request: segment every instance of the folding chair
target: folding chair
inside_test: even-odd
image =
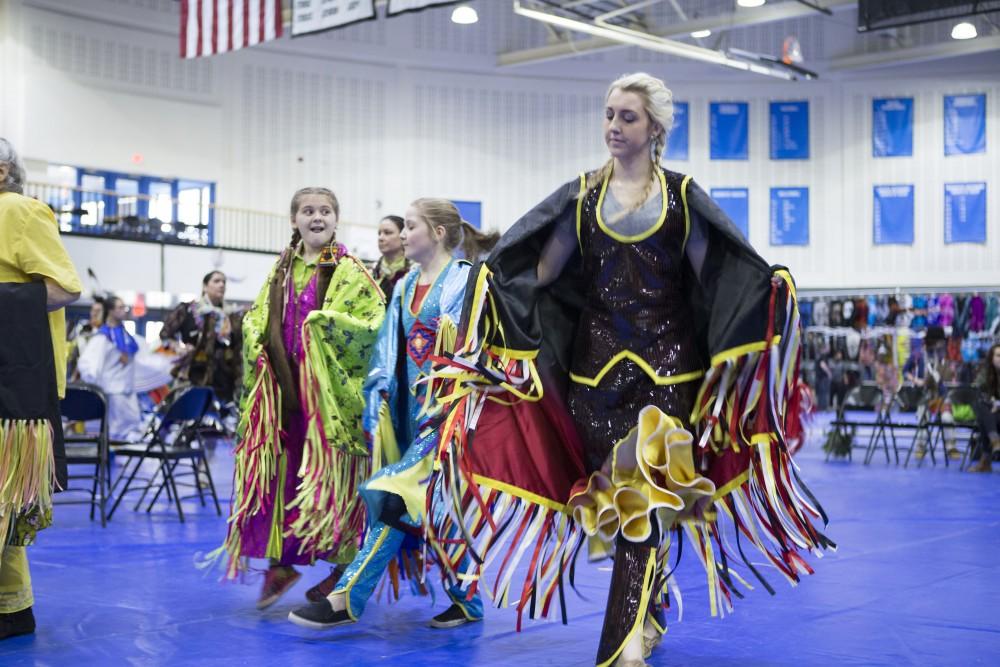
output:
[[[866,450],[865,463],[869,462],[867,453],[871,446],[880,423],[880,417],[878,408],[881,397],[881,390],[875,384],[865,383],[849,389],[843,402],[838,408],[835,419],[831,423],[834,429],[831,435],[835,439],[848,439],[851,444],[845,450],[842,455],[846,455],[849,461],[853,460],[853,449],[861,448]],[[859,428],[871,428],[868,445],[860,446],[854,446],[854,440]],[[847,412],[872,412],[876,417],[872,420],[863,420],[848,418]],[[832,448],[827,450],[826,460],[839,453]]]
[[[148,493],[156,489],[145,511],[149,512],[162,493],[174,501],[180,521],[185,522],[180,500],[197,497],[205,507],[205,485],[211,494],[217,513],[221,517],[221,509],[203,446],[199,438],[199,430],[213,400],[212,389],[204,387],[189,387],[165,399],[150,425],[147,435],[142,447],[132,445],[115,448],[115,454],[125,458],[121,471],[112,488],[116,489],[123,478],[127,478],[109,514],[109,519],[129,491],[142,491],[133,510],[138,510]],[[152,476],[138,480],[146,483],[140,487],[132,486],[142,465],[147,460],[157,461],[158,465]],[[177,486],[192,486],[197,491],[193,496],[180,497]],[[177,473],[177,467],[183,460],[191,463],[192,473]],[[194,482],[190,484],[178,483],[178,478],[193,474]]]
[[[965,431],[967,437],[959,465],[959,470],[963,470],[967,465],[973,449],[977,449],[976,444],[980,437],[978,421],[974,418],[967,420],[956,420],[950,424],[944,424],[939,415],[933,426],[937,429],[936,436],[945,448],[945,430],[951,428],[956,434],[956,447],[958,440],[957,435],[958,431]],[[971,386],[963,385],[951,388],[947,393],[945,401],[952,406],[952,414],[954,418],[954,408],[958,405],[966,405],[974,407],[983,399],[979,390]],[[945,454],[946,468],[948,464],[947,451]]]
[[[58,500],[53,502],[60,505],[90,504],[90,519],[94,520],[95,510],[99,510],[102,528],[106,526],[108,516],[107,505],[110,489],[110,470],[107,414],[108,408],[106,396],[98,386],[82,383],[67,385],[65,397],[60,403],[61,416],[69,422],[98,422],[97,431],[83,434],[64,433],[67,465],[94,465],[93,474],[69,474],[66,492],[88,492],[91,500]],[[72,480],[93,480],[90,488],[72,486]]]

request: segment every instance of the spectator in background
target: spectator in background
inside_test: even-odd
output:
[[[955,421],[952,411],[952,406],[946,399],[944,384],[954,379],[945,356],[945,341],[943,329],[939,326],[929,326],[923,340],[923,347],[927,352],[915,347],[903,369],[904,379],[915,386],[922,387],[924,391],[923,399],[917,411],[917,418],[919,422],[926,418],[938,421],[942,424],[946,451],[950,459],[959,459],[961,455],[956,446],[956,433],[952,426]],[[914,455],[919,459],[925,457],[927,446],[927,432],[919,431]]]
[[[378,227],[378,246],[381,257],[373,269],[373,277],[381,289],[388,305],[395,285],[410,269],[412,265],[405,255],[402,243],[401,233],[404,227],[404,221],[402,217],[394,215],[388,215],[381,220]]]
[[[227,403],[232,402],[241,377],[242,351],[242,328],[239,319],[226,311],[225,297],[227,282],[225,274],[220,271],[212,271],[204,276],[201,296],[199,300],[179,305],[167,318],[160,333],[161,341],[180,353],[181,357],[175,366],[174,373],[179,380],[189,382],[194,385],[211,387],[222,402]]]
[[[995,453],[1000,452],[1000,414],[1000,344],[994,344],[990,348],[986,357],[983,369],[978,379],[977,384],[981,392],[980,401],[974,406],[978,423],[982,436],[988,443],[983,445],[979,462],[976,466],[969,469],[970,472],[992,472],[992,458]]]
[[[829,349],[824,346],[815,360],[816,389],[818,409],[823,410],[829,409],[830,401],[831,379],[831,372],[829,364]]]
[[[106,308],[103,298],[95,296],[86,320],[80,320],[71,332],[68,341],[70,343],[67,366],[67,375],[72,382],[80,379],[77,367],[80,355],[90,340],[97,332],[102,325],[106,317]]]
[[[926,364],[922,348],[920,347],[914,347],[903,367],[903,375],[905,382],[914,386],[923,387],[926,374]]]
[[[836,409],[842,407],[848,388],[847,367],[844,361],[842,351],[838,349],[834,351],[832,359],[828,360],[827,364],[830,372],[831,392],[831,396],[835,404]]]
[[[875,356],[875,380],[882,393],[881,406],[883,410],[888,409],[899,387],[899,376],[898,367],[894,364],[892,350],[884,343],[879,343]]]
[[[64,395],[66,378],[66,331],[64,307],[77,299],[83,288],[70,258],[60,240],[57,223],[50,207],[22,195],[25,176],[24,166],[10,142],[0,137],[0,308],[4,313],[0,328],[0,455],[7,463],[0,484],[0,512],[3,540],[0,544],[0,639],[34,633],[33,594],[25,546],[32,543],[38,531],[52,524],[52,475],[60,486],[66,486],[66,465],[58,400]]]
[[[141,414],[137,394],[167,384],[171,378],[171,358],[150,353],[144,342],[132,336],[123,325],[129,310],[120,298],[112,296],[106,299],[107,308],[105,321],[83,351],[78,364],[78,370],[82,381],[99,386],[106,395],[108,402],[108,426],[110,439],[128,441],[141,435]]]
[[[859,374],[859,378],[861,382],[869,382],[875,380],[876,354],[876,341],[869,339],[862,339],[859,348],[858,358]]]

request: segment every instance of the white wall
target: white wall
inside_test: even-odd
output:
[[[24,95],[0,101],[0,134],[9,133],[29,158],[127,171],[137,170],[129,158],[138,151],[146,157],[140,170],[152,174],[216,180],[220,204],[281,213],[295,188],[315,184],[331,185],[342,199],[342,240],[368,255],[374,252],[373,222],[421,195],[482,200],[485,225],[505,228],[556,186],[605,159],[600,134],[602,89],[616,73],[642,68],[666,77],[678,99],[691,103],[691,160],[667,166],[693,175],[703,186],[748,186],[751,198],[751,241],[770,262],[789,264],[803,287],[952,286],[1000,284],[1000,181],[1000,74],[929,78],[887,73],[882,80],[835,77],[790,85],[712,69],[710,82],[701,69],[637,50],[620,50],[530,67],[496,69],[495,53],[543,41],[543,29],[511,14],[507,1],[477,2],[483,21],[466,29],[448,25],[444,10],[427,11],[193,62],[177,59],[177,3],[172,0],[0,0],[15,20],[7,20],[2,55],[19,66],[2,68],[3,90],[24,90]],[[943,181],[986,180],[989,186],[987,246],[943,246]],[[974,91],[987,93],[987,155],[943,158],[941,95]],[[873,160],[870,149],[871,97],[893,94],[915,96],[915,156],[911,159]],[[916,187],[916,236],[914,246],[872,246],[872,183],[913,182]],[[767,103],[773,99],[809,99],[812,159],[807,162],[769,161]],[[803,248],[768,245],[768,189],[779,184],[811,187],[811,245]],[[726,99],[750,102],[751,133],[749,162],[708,161],[707,102]],[[771,28],[741,34],[746,46],[760,48],[775,37]],[[806,21],[801,28],[820,49],[825,33]],[[278,246],[286,231],[271,230]]]
[[[234,301],[254,301],[276,258],[269,254],[207,248],[165,245],[67,235],[62,239],[86,288],[86,292],[97,291],[130,292],[148,294],[152,292],[163,292],[177,297],[181,295],[197,295],[201,290],[201,279],[211,270],[222,270],[227,276],[227,299]],[[88,268],[95,273],[97,281],[88,276]]]

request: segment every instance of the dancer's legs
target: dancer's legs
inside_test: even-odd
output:
[[[660,531],[654,530],[650,538],[644,543],[634,543],[619,537],[617,541],[607,606],[597,656],[596,664],[600,667],[613,665],[617,661],[643,661],[643,629],[648,613],[656,576],[656,554]]]

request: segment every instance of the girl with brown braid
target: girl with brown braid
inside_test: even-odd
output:
[[[357,551],[364,522],[364,507],[358,497],[358,486],[371,475],[371,456],[361,431],[362,387],[375,339],[385,313],[382,294],[364,265],[335,240],[340,205],[333,192],[325,188],[304,188],[295,193],[291,203],[292,240],[279,258],[243,324],[244,387],[235,459],[233,502],[226,541],[214,555],[228,557],[227,575],[235,577],[251,558],[268,558],[269,566],[257,605],[261,610],[275,603],[301,576],[292,566],[326,560],[336,565],[350,563]],[[327,583],[331,589],[341,570],[335,567]]]

